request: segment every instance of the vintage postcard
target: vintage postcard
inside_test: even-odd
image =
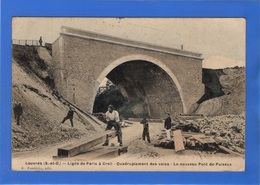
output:
[[[77,18],[13,17],[12,22],[12,138],[12,170],[19,171],[222,171],[245,171],[245,116],[246,92],[245,88],[246,54],[246,20],[241,18]]]

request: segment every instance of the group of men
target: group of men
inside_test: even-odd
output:
[[[105,115],[106,117],[107,126],[105,130],[110,130],[113,128],[115,129],[117,138],[119,145],[119,146],[123,146],[122,135],[119,113],[116,111],[113,105],[108,105],[108,110]],[[15,103],[13,108],[14,112],[15,120],[16,118],[17,125],[20,125],[20,118],[23,112],[22,104],[19,102],[20,103]],[[146,138],[149,143],[151,142],[149,132],[149,126],[148,122],[146,118],[145,118],[139,123],[143,124],[143,129],[142,138],[144,141]],[[164,128],[166,129],[167,139],[171,140],[170,139],[170,132],[172,124],[170,113],[166,113],[167,117],[164,121]],[[64,118],[61,123],[62,125],[66,120],[70,120],[71,124],[71,127],[73,127],[73,116],[75,111],[73,107],[70,106],[69,110],[67,114]],[[109,144],[109,136],[107,133],[106,138],[106,140],[103,146],[108,146]]]
[[[122,137],[122,133],[120,123],[119,113],[116,111],[113,105],[109,105],[108,107],[108,111],[106,113],[106,118],[107,126],[105,130],[110,130],[113,128],[115,129],[117,138],[118,140],[119,146],[123,146]],[[75,110],[71,106],[67,114],[62,121],[61,124],[63,124],[66,120],[70,120],[71,124],[71,127],[73,127],[73,117]],[[108,146],[109,144],[109,135],[107,133],[106,137],[106,140],[103,146]]]
[[[110,130],[114,127],[119,145],[119,146],[123,146],[122,138],[122,134],[121,127],[119,122],[120,122],[119,114],[115,109],[113,105],[109,105],[108,107],[108,111],[106,113],[106,118],[107,126],[105,130]],[[144,140],[148,139],[146,140],[150,143],[151,142],[149,132],[149,124],[146,118],[142,118],[144,119],[139,123],[143,124],[143,128],[142,139]],[[171,113],[166,113],[167,116],[165,120],[164,121],[164,128],[166,129],[167,139],[169,140],[171,139],[170,130],[171,132],[172,122],[170,114]],[[106,138],[106,140],[103,146],[108,146],[109,144],[109,137],[107,133]]]
[[[18,125],[20,125],[20,120],[23,113],[23,109],[22,104],[21,102],[18,103],[14,102],[13,111],[14,113],[14,117],[16,121],[17,126]],[[61,123],[63,124],[65,121],[69,119],[71,123],[71,127],[73,127],[73,122],[74,108],[70,107],[68,112],[67,114],[64,118]]]
[[[149,126],[148,122],[146,118],[145,118],[139,123],[143,124],[143,129],[142,138],[144,141],[146,138],[149,144],[151,142],[149,132]],[[170,113],[167,112],[166,115],[166,119],[164,121],[164,127],[166,130],[167,139],[169,140],[171,139],[170,130],[171,132],[172,122],[171,118]]]

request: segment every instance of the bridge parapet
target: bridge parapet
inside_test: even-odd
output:
[[[198,59],[203,59],[202,54],[189,51],[172,48],[162,46],[158,45],[150,44],[138,41],[129,40],[125,39],[97,33],[94,32],[77,29],[72,28],[63,26],[61,34],[63,34],[78,37],[97,40],[99,41],[111,43],[121,45],[137,48],[152,50],[164,53],[173,54],[178,56],[182,56],[187,57]]]

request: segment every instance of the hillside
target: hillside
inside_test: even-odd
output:
[[[239,67],[241,68],[235,67],[237,68],[228,68],[216,70],[211,70],[208,73],[214,72],[214,76],[212,81],[204,82],[206,87],[206,97],[205,101],[201,101],[198,106],[194,113],[202,114],[206,116],[229,115],[227,114],[240,115],[245,115],[245,67]]]
[[[39,148],[61,142],[73,139],[87,138],[99,133],[98,130],[92,125],[84,120],[76,113],[74,117],[74,128],[71,127],[69,120],[62,125],[60,123],[67,113],[68,109],[68,105],[60,101],[54,96],[53,96],[51,88],[45,83],[48,75],[47,71],[45,76],[41,76],[39,65],[39,63],[44,61],[37,57],[37,52],[35,55],[31,55],[32,47],[27,47],[27,49],[16,51],[16,55],[14,55],[12,62],[12,103],[21,102],[23,109],[23,114],[21,118],[21,125],[17,125],[13,114],[12,119],[12,141],[13,151],[31,150],[35,148]],[[38,64],[31,68],[29,64]],[[46,66],[43,62],[41,66]],[[47,70],[47,67],[43,68]]]

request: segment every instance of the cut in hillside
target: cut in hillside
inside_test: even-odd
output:
[[[51,72],[51,62],[50,54],[48,57],[48,54],[45,48],[43,48],[36,46],[27,46],[13,45],[12,52],[13,58],[24,70],[27,74],[33,73],[51,87],[53,87],[53,78]]]
[[[246,94],[245,93],[245,68],[243,67],[240,68],[237,67],[233,68],[227,68],[218,70],[222,75],[215,75],[215,77],[218,77],[218,83],[214,83],[209,85],[205,84],[209,91],[207,92],[212,92],[211,97],[208,93],[208,100],[204,101],[199,105],[194,113],[202,114],[206,116],[229,115],[227,114],[241,115],[245,115],[245,98]],[[223,93],[223,95],[220,94]]]

